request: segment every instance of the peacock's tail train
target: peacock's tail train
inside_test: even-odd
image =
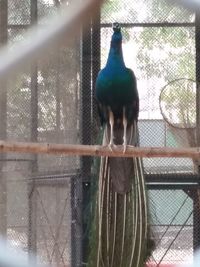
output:
[[[150,256],[153,243],[151,239],[150,228],[148,224],[148,204],[144,178],[142,162],[140,158],[117,158],[101,157],[99,169],[99,178],[98,187],[96,191],[93,226],[92,227],[90,241],[90,254],[88,263],[88,267],[140,267],[144,266],[147,259]],[[138,142],[137,125],[135,121],[134,125],[128,128],[128,145],[136,145]],[[123,130],[115,128],[115,143],[121,144]],[[104,131],[103,142],[104,145],[108,144],[109,136],[109,129],[106,127]]]

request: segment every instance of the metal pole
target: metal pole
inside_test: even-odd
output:
[[[5,164],[7,164],[2,160],[6,158],[6,154],[4,153],[5,154],[0,154],[0,206],[0,219],[1,217],[0,226],[0,234],[2,235],[6,235],[7,229],[7,183],[5,174],[3,174],[2,170]],[[0,84],[0,121],[1,124],[0,129],[0,137],[4,140],[6,139],[7,135],[7,83],[6,79],[3,79]],[[7,0],[0,0],[0,47],[6,44],[8,39],[7,25],[8,23],[8,4]]]
[[[82,216],[82,175],[81,177],[77,175],[78,176],[75,176],[71,177],[71,222],[72,220],[71,227],[71,267],[82,267],[83,256],[82,245],[83,229]]]
[[[100,14],[100,7],[99,10],[96,12],[95,17],[93,15],[92,20],[92,126],[93,124],[92,131],[92,139],[93,143],[96,143],[97,138],[99,131],[99,121],[97,109],[97,105],[95,97],[95,89],[96,79],[100,69],[101,41],[100,37],[101,33]]]
[[[90,30],[91,38],[90,48],[91,58],[91,114],[91,122],[90,120],[91,128],[90,135],[91,135],[90,139],[91,143],[96,143],[98,131],[98,123],[97,108],[95,98],[95,88],[96,78],[100,68],[100,8],[92,18],[91,16],[91,32]],[[89,253],[89,237],[92,217],[91,216],[91,209],[87,207],[91,205],[92,198],[91,200],[91,171],[90,174],[89,179],[83,182],[83,210],[84,218],[87,218],[83,222],[83,240],[82,244],[83,248],[83,263],[87,266],[87,262]]]
[[[81,56],[81,110],[82,108],[81,119],[81,143],[85,145],[87,144],[91,144],[91,89],[91,71],[92,73],[91,64],[91,18],[89,24],[88,22],[88,26],[86,30],[83,26],[82,33]],[[87,181],[90,176],[91,164],[91,158],[89,157],[83,157],[82,160],[82,165],[83,181]]]
[[[91,100],[92,86],[91,82],[92,74],[92,61],[91,54],[92,48],[91,44],[92,38],[91,17],[91,13],[88,19],[88,26],[86,29],[83,25],[82,34],[82,47],[81,60],[82,58],[81,65],[81,91],[82,101],[81,105],[82,109],[82,127],[81,125],[82,133],[82,144],[91,144],[92,138],[91,140],[92,126],[92,98]],[[82,180],[82,215],[87,205],[85,188],[84,184],[90,181],[91,174],[91,170],[92,158],[90,157],[82,157],[82,166],[81,170]],[[82,260],[84,264],[86,261],[87,237],[85,236],[86,226],[82,218],[82,230],[83,234],[82,243]]]
[[[29,212],[29,216],[28,239],[28,245],[29,257],[33,262],[33,252],[36,253],[37,247],[37,211],[37,197],[35,187],[35,182],[32,178],[28,185],[28,192]],[[37,142],[38,136],[38,86],[37,79],[38,77],[37,62],[33,62],[31,65],[31,83],[30,87],[31,91],[31,103],[30,101],[31,109],[31,134],[30,138],[32,142]],[[30,12],[31,16],[30,20],[32,25],[37,23],[37,0],[31,0],[30,5]],[[37,172],[38,168],[37,161],[37,154],[33,154],[35,155],[32,155],[32,159],[31,166],[30,165],[31,176],[33,176],[33,174]]]
[[[85,230],[83,219],[84,199],[83,184],[90,179],[91,171],[91,157],[81,157],[81,179],[72,180],[72,222],[73,220],[72,229],[72,267],[81,267],[85,259],[85,238],[83,238],[83,234]],[[81,144],[91,144],[91,14],[89,14],[87,22],[87,29],[85,23],[82,27],[81,38],[81,63],[81,84],[80,91],[81,99],[81,121],[80,125],[81,131]],[[79,219],[74,220],[74,216]]]
[[[200,9],[199,7],[197,11],[196,9],[196,19],[195,23],[196,35],[195,34],[196,42],[196,79],[197,83],[196,94],[196,145],[200,145]],[[192,197],[194,206],[193,221],[194,222],[193,229],[193,239],[194,249],[196,249],[200,247],[200,200],[200,189],[197,188],[197,189],[193,191]],[[197,162],[197,170],[199,178],[200,180],[200,163],[198,159]]]
[[[87,96],[90,100],[85,99],[85,111],[89,115],[83,114],[83,123],[86,117],[89,128],[83,130],[84,136],[90,136],[88,142],[92,143],[96,143],[97,137],[98,128],[97,117],[97,108],[95,100],[95,88],[96,78],[100,68],[100,7],[95,14],[95,16],[91,15],[90,22],[90,26],[91,26],[85,35],[83,41],[83,68],[84,70],[82,80],[84,85],[82,89],[84,94],[87,89]],[[85,162],[85,167],[83,164],[83,177],[87,177],[83,181],[83,188],[82,186],[83,194],[83,212],[86,216],[83,218],[87,218],[83,223],[83,240],[82,244],[83,256],[83,261],[84,265],[87,265],[88,256],[89,240],[89,234],[90,234],[88,230],[91,226],[90,218],[92,220],[89,207],[91,200],[91,171],[92,159],[88,158]]]

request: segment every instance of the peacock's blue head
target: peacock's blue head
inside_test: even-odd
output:
[[[118,22],[114,22],[116,23],[113,23],[113,28],[114,34],[113,32],[111,43],[115,45],[116,44],[121,44],[122,40],[121,28],[119,23]]]

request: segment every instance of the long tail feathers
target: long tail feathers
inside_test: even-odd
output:
[[[96,202],[96,212],[94,224],[95,234],[93,237],[95,240],[90,248],[91,253],[88,266],[93,267],[140,267],[144,266],[146,261],[148,252],[147,250],[149,234],[148,233],[149,228],[148,223],[147,195],[145,185],[142,162],[140,158],[125,158],[121,161],[117,158],[102,157],[100,162],[99,179]],[[138,135],[136,121],[134,125],[127,130],[128,140],[128,144],[134,145],[137,144]],[[108,129],[105,129],[103,141],[104,145],[109,143],[108,133]],[[114,133],[116,139],[116,130]]]

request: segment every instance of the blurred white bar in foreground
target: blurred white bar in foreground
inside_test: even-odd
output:
[[[194,256],[192,260],[190,261],[193,263],[189,263],[187,264],[188,263],[180,265],[176,266],[178,267],[200,267],[200,250],[197,250],[194,254]]]
[[[28,260],[27,254],[19,249],[14,248],[9,245],[6,241],[1,238],[0,239],[0,267],[36,267],[36,265],[35,264],[30,262],[30,259]]]
[[[43,27],[39,26],[35,26],[27,32],[24,36],[25,41],[21,41],[11,48],[7,46],[0,50],[0,80],[6,76],[8,77],[11,74],[16,73],[22,69],[26,64],[38,58],[42,55],[43,56],[47,55],[50,49],[51,49],[56,45],[63,41],[66,45],[79,30],[82,23],[87,19],[90,12],[94,13],[95,11],[103,1],[101,0],[73,0],[70,5],[67,6],[61,5],[56,15],[48,18],[49,25]]]

